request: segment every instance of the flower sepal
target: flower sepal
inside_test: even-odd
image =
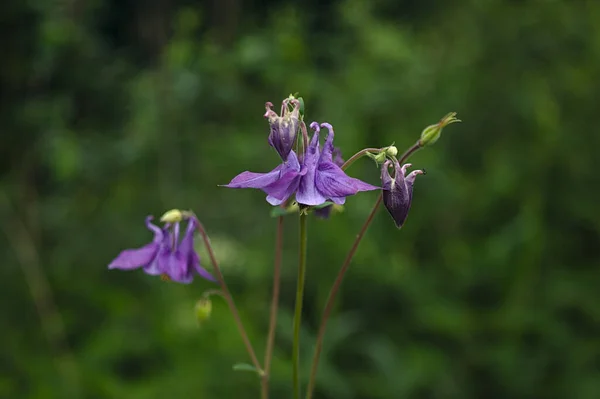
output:
[[[292,203],[287,206],[283,207],[279,206],[275,207],[272,208],[270,212],[270,216],[275,218],[281,216],[283,216],[299,212],[299,207],[297,203],[298,202],[293,201]]]

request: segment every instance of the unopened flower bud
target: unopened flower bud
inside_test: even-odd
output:
[[[391,157],[396,157],[398,153],[398,148],[392,145],[386,148],[386,154]]]
[[[422,132],[421,137],[418,144],[422,147],[434,144],[439,138],[441,134],[443,128],[452,123],[461,122],[460,120],[456,118],[456,112],[451,112],[442,118],[437,124],[431,125],[425,128]]]
[[[277,151],[281,158],[286,161],[295,143],[299,127],[299,116],[301,104],[300,101],[294,98],[288,98],[282,102],[281,116],[271,109],[273,105],[269,102],[265,104],[266,111],[264,117],[268,120],[270,127],[270,133],[268,139],[269,144]],[[290,103],[293,107],[292,111],[289,110]]]
[[[387,158],[387,153],[386,151],[382,151],[377,154],[375,154],[373,158],[376,162],[377,164],[381,164],[385,162]]]
[[[407,170],[412,164],[405,164],[402,166],[396,161],[386,161],[382,167],[381,175],[383,192],[383,201],[385,206],[398,228],[402,227],[406,219],[411,206],[414,181],[417,175],[425,173],[421,170],[416,170],[406,175]],[[393,165],[394,169],[394,176],[392,177],[389,172],[389,168]]]
[[[195,312],[196,318],[199,323],[202,323],[206,321],[210,318],[212,310],[212,303],[209,297],[199,299],[195,306]]]
[[[365,155],[371,159],[374,160],[377,165],[383,164],[386,161],[387,157],[386,152],[384,149],[383,151],[372,153],[374,152],[366,152]]]
[[[170,223],[174,223],[181,222],[183,219],[183,214],[180,210],[176,209],[173,209],[166,212],[161,216],[160,220],[161,222]]]

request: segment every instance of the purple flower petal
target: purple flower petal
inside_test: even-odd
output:
[[[179,283],[188,284],[193,281],[195,271],[201,276],[211,281],[216,281],[209,273],[200,266],[200,260],[196,253],[195,254],[193,239],[197,221],[194,219],[190,219],[187,226],[186,232],[181,242],[175,251],[171,255],[169,259],[169,268],[167,273],[171,280]]]
[[[113,269],[132,270],[149,264],[154,260],[164,236],[164,232],[158,227],[151,223],[152,216],[148,216],[146,219],[146,225],[148,229],[154,232],[154,237],[153,242],[142,247],[134,249],[128,249],[124,250],[109,264],[108,268]]]
[[[208,271],[201,267],[199,255],[195,252],[194,245],[194,231],[196,230],[198,221],[194,218],[189,221],[186,233],[180,245],[179,249],[186,259],[186,273],[188,273],[191,278],[195,272],[202,277],[210,281],[217,281]]]
[[[263,189],[268,195],[267,200],[271,205],[279,205],[287,200],[292,195],[296,192],[299,186],[301,177],[306,173],[305,169],[302,173],[296,172],[289,172],[282,175],[281,179]]]
[[[318,190],[326,197],[337,203],[339,197],[344,197],[356,194],[357,192],[364,191],[376,190],[380,188],[361,181],[361,180],[349,177],[336,165],[331,162],[320,163],[316,174],[315,184]]]
[[[170,269],[168,275],[172,281],[184,284],[190,284],[193,280],[193,275],[191,271],[188,266],[188,260],[183,253],[179,250],[178,250],[170,256]]]
[[[323,123],[320,125],[328,130],[328,134],[323,147],[323,150],[320,155],[319,162],[333,162],[333,153],[335,150],[333,144],[334,135],[334,131],[332,125],[328,123]],[[312,128],[312,123],[311,126]],[[337,154],[336,157],[337,159]]]
[[[315,121],[309,126],[316,131],[315,132],[304,157],[304,168],[306,168],[305,174],[300,181],[300,183],[296,195],[296,199],[298,203],[311,206],[319,205],[325,202],[326,198],[318,191],[315,182],[317,170],[317,165],[320,157],[319,146],[319,135],[320,127]]]
[[[315,210],[315,215],[320,218],[323,219],[328,219],[330,215],[332,210],[332,205],[328,206],[318,209]]]
[[[316,173],[315,184],[319,192],[325,197],[332,200],[335,204],[344,204],[346,196],[353,195],[360,191],[367,191],[379,189],[379,187],[373,186],[358,179],[348,177],[341,168],[333,162],[333,153],[335,150],[333,145],[334,131],[331,125],[327,123],[322,123],[321,126],[327,128],[329,132],[322,152],[318,162]]]
[[[188,261],[192,266],[197,273],[203,278],[207,280],[215,282],[216,278],[210,274],[207,270],[202,267],[201,268],[200,260],[199,256],[194,252],[193,251],[190,255],[190,259]]]
[[[159,258],[159,269],[168,276],[171,281],[187,284],[192,283],[193,277],[187,266],[187,258],[190,246],[189,242],[191,237],[189,237],[190,227],[193,233],[193,227],[191,220],[188,224],[188,228],[181,244],[178,244],[178,239],[180,227],[179,223],[175,224],[172,237],[173,241],[173,246],[170,251],[164,252],[162,257]]]
[[[175,223],[173,227],[173,231],[168,234],[168,238],[167,245],[163,246],[157,255],[157,266],[156,270],[161,274],[167,274],[172,280],[172,270],[174,266],[174,253],[177,248],[180,228],[179,223]]]
[[[258,173],[246,171],[241,173],[232,179],[230,183],[223,186],[230,188],[257,188],[261,189],[275,182],[280,178],[281,174],[281,170],[283,167],[283,163],[271,171],[266,173]]]
[[[162,232],[163,232],[163,240],[159,245],[155,256],[152,261],[143,267],[144,272],[150,275],[157,275],[164,274],[160,266],[160,262],[159,260],[169,255],[170,251],[171,240],[171,236],[168,231],[168,227],[165,227]]]
[[[267,201],[273,205],[279,205],[288,199],[297,189],[300,181],[300,177],[306,173],[301,168],[298,158],[295,152],[291,151],[286,162],[280,165],[270,172],[266,173],[262,173],[244,172],[237,176],[225,187],[234,188],[259,188],[268,194]]]
[[[109,264],[108,268],[111,269],[132,270],[143,266],[151,262],[156,254],[158,247],[156,244],[152,243],[136,249],[130,249],[124,250]]]
[[[346,198],[344,197],[331,197],[330,200],[334,203],[338,205],[343,205],[345,202]]]

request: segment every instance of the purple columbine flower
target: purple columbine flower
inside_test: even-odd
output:
[[[333,160],[334,145],[333,147],[334,132],[331,124],[325,123],[320,125],[314,121],[310,126],[315,132],[311,141],[300,163],[295,152],[291,151],[285,163],[266,173],[244,172],[237,176],[225,187],[234,188],[258,188],[267,193],[267,201],[272,205],[280,205],[295,193],[297,202],[304,205],[311,206],[320,205],[329,200],[337,204],[344,204],[346,197],[362,191],[376,190],[380,188],[347,176],[344,172]],[[329,133],[321,153],[319,141],[320,126],[328,129]]]
[[[406,170],[413,165],[407,163],[400,167],[398,161],[394,161],[394,178],[391,177],[389,171],[392,162],[388,160],[382,166],[381,176],[383,189],[383,202],[398,228],[402,227],[407,217],[411,204],[412,198],[413,186],[416,176],[425,173],[421,170],[415,170],[405,177]]]
[[[140,248],[123,250],[109,265],[109,269],[131,270],[141,268],[149,275],[161,275],[164,279],[186,284],[191,283],[195,274],[211,281],[215,281],[214,277],[200,265],[200,259],[194,249],[193,236],[199,222],[194,218],[190,218],[183,239],[179,243],[179,222],[172,224],[167,224],[162,229],[151,223],[153,216],[147,216],[146,221],[146,227],[154,233],[154,238],[152,242]]]
[[[268,101],[265,105],[266,111],[264,116],[268,121],[270,125],[270,133],[268,139],[269,144],[275,149],[283,160],[286,161],[295,143],[298,134],[299,122],[300,102],[296,99],[285,99],[282,103],[281,116],[271,109],[274,105]],[[288,110],[290,102],[294,107],[292,111]]]

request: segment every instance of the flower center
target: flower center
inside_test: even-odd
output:
[[[168,282],[166,281],[171,281],[171,278],[165,273],[164,273],[160,275],[160,279],[163,281]]]

